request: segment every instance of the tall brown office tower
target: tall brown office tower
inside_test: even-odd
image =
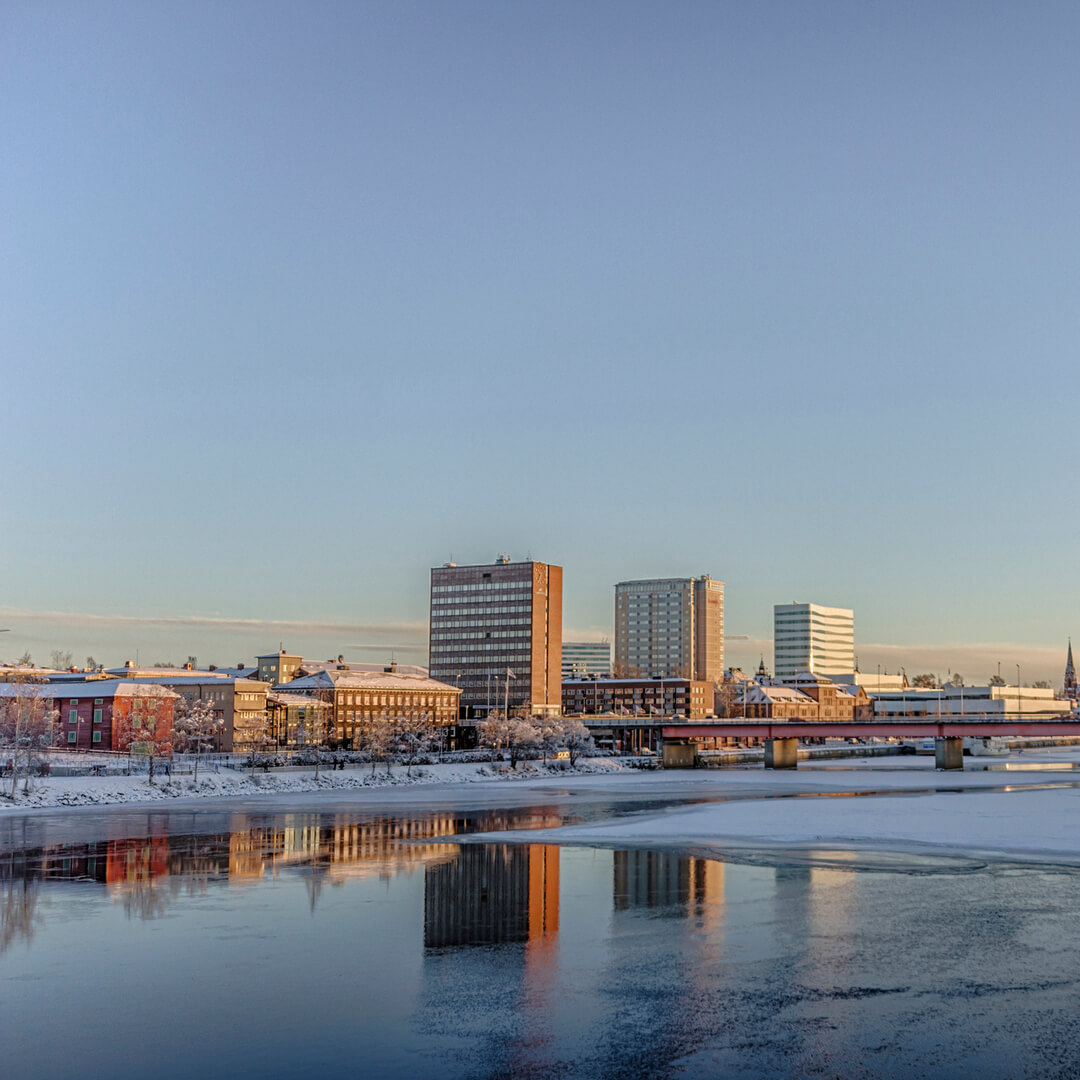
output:
[[[722,680],[724,668],[724,583],[707,575],[696,578],[647,579],[619,582],[615,587],[615,675],[623,677],[674,677],[709,682]]]
[[[482,718],[493,708],[502,708],[508,697],[509,708],[527,708],[531,713],[556,714],[561,710],[562,568],[536,561],[514,562],[501,555],[494,564],[467,566],[448,564],[431,570],[429,665],[431,677],[462,688],[461,705],[467,719]]]

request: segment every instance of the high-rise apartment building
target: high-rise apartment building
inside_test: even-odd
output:
[[[508,697],[510,709],[525,708],[535,713],[559,713],[561,706],[562,568],[536,561],[514,562],[501,555],[494,564],[470,566],[445,565],[431,570],[429,663],[430,677],[462,688],[461,704],[467,718],[483,717],[493,708],[502,708]]]
[[[722,679],[724,667],[724,584],[706,575],[696,578],[656,579],[620,582],[615,587],[615,675],[623,677],[673,677],[710,682]]]
[[[611,676],[612,670],[611,641],[600,642],[562,642],[562,679],[580,678],[586,676]]]
[[[778,679],[805,671],[827,676],[850,674],[855,670],[853,624],[853,611],[808,603],[774,605],[774,674]]]

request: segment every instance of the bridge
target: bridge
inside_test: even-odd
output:
[[[963,770],[963,737],[1037,737],[1080,736],[1080,719],[1070,717],[1035,719],[972,716],[964,719],[881,719],[848,722],[751,719],[714,720],[664,723],[661,728],[663,766],[669,768],[693,767],[701,740],[721,738],[765,740],[765,767],[773,769],[797,768],[798,738],[898,738],[935,739],[935,759],[938,769]]]

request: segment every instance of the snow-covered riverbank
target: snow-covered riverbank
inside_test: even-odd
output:
[[[317,779],[313,767],[308,771],[271,772],[230,770],[200,772],[197,787],[189,776],[170,778],[160,774],[151,785],[145,775],[98,777],[65,777],[31,778],[31,790],[26,794],[20,779],[13,801],[10,797],[10,779],[0,790],[0,811],[72,806],[151,803],[182,799],[285,794],[327,791],[375,791],[392,788],[522,781],[629,772],[618,760],[601,759],[581,759],[573,769],[533,762],[520,763],[516,770],[502,764],[471,763],[407,767],[395,765],[389,773],[382,766],[373,774],[369,766],[333,770],[323,766]]]
[[[798,770],[772,772],[758,766],[680,771],[639,771],[616,759],[584,759],[574,771],[524,763],[515,771],[497,764],[447,764],[375,773],[366,767],[341,771],[269,773],[209,772],[194,790],[189,777],[149,786],[145,777],[51,778],[36,781],[30,796],[19,795],[16,804],[0,798],[0,821],[43,815],[53,821],[58,808],[124,807],[155,806],[225,812],[240,806],[272,813],[297,809],[344,812],[377,808],[395,811],[540,806],[593,807],[590,823],[548,829],[484,834],[490,840],[678,850],[722,857],[751,850],[785,851],[819,859],[823,853],[904,852],[1080,865],[1080,748],[1060,748],[995,759],[967,759],[965,772],[938,772],[928,758],[898,757],[801,764]]]

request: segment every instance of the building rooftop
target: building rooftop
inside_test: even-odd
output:
[[[460,692],[459,688],[424,675],[398,672],[372,671],[342,671],[335,666],[279,685],[281,689],[291,692],[306,690],[324,690],[334,688],[369,690],[431,690]]]
[[[39,690],[40,696],[51,699],[109,697],[124,696],[149,696],[175,699],[178,695],[168,688],[163,686],[120,679],[90,680],[83,683],[46,683],[30,684]],[[26,692],[27,684],[0,683],[0,696],[10,697]]]

